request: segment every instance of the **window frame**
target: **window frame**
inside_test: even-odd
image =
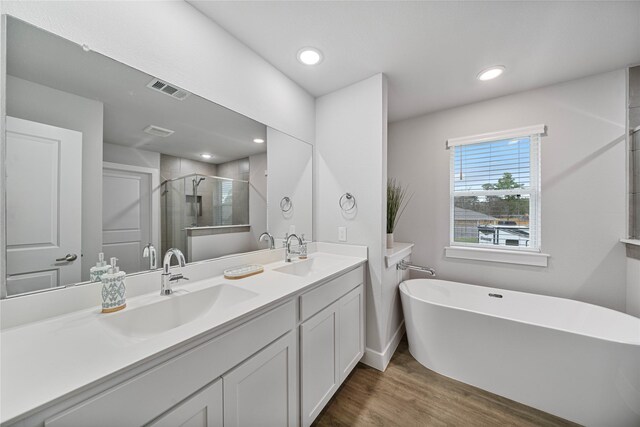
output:
[[[526,127],[451,139],[447,140],[447,148],[450,152],[449,171],[450,188],[449,213],[450,220],[449,229],[449,247],[446,254],[450,257],[449,252],[459,255],[465,251],[457,251],[453,249],[470,249],[474,251],[496,251],[510,253],[541,253],[541,176],[540,172],[541,158],[541,139],[546,133],[546,126],[542,124]],[[476,196],[507,196],[510,195],[529,195],[529,232],[531,245],[526,247],[501,245],[489,245],[477,243],[461,242],[455,242],[455,197]],[[529,138],[530,162],[530,184],[528,189],[479,190],[455,191],[455,159],[456,147],[467,145],[475,145],[500,141],[508,139],[517,139],[520,138]]]

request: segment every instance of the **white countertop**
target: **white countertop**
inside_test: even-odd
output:
[[[181,283],[174,287],[174,291],[189,292],[224,283],[253,291],[257,296],[227,308],[214,310],[191,322],[149,338],[126,337],[107,327],[104,322],[105,316],[115,316],[131,309],[172,297],[161,296],[156,292],[129,298],[125,310],[110,314],[102,314],[98,306],[3,330],[0,334],[0,352],[1,386],[0,393],[1,423],[27,415],[61,400],[80,389],[85,389],[134,366],[139,365],[200,336],[208,335],[213,336],[214,332],[288,298],[320,282],[336,276],[365,262],[367,258],[316,252],[310,254],[309,258],[320,257],[330,261],[325,269],[304,278],[272,270],[285,265],[284,260],[265,265],[264,273],[238,280],[227,280],[221,275],[201,280]]]

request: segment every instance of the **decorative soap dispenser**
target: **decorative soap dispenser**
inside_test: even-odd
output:
[[[299,259],[306,259],[308,258],[307,247],[307,243],[305,239],[304,234],[301,234],[301,241],[302,243],[299,248]]]
[[[126,274],[124,271],[120,271],[117,265],[117,258],[113,257],[109,259],[111,266],[108,273],[104,274],[101,279],[102,283],[102,313],[111,313],[126,308],[126,295],[125,278]]]
[[[111,266],[107,264],[104,260],[104,253],[99,253],[98,260],[95,266],[90,268],[90,282],[101,282],[102,276],[108,272]]]

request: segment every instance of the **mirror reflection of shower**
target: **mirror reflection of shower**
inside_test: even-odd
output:
[[[178,178],[166,180],[162,183],[162,189],[163,221],[162,246],[163,250],[172,247],[178,248],[186,254],[188,253],[188,234],[201,233],[205,230],[249,224],[249,181],[198,174],[189,174]]]

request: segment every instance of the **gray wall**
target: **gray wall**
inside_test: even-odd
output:
[[[89,280],[89,268],[94,265],[102,246],[102,188],[103,134],[103,103],[84,98],[7,75],[7,115],[50,125],[83,132],[82,160],[82,281]]]
[[[217,164],[217,176],[233,179],[248,181],[250,176],[250,162],[248,157],[241,159],[235,160],[224,163]]]
[[[160,161],[160,181],[168,180],[190,174],[197,173],[205,175],[215,176],[217,173],[217,167],[215,164],[176,157],[164,154],[161,154]]]
[[[396,240],[415,242],[412,260],[417,263],[434,266],[440,278],[468,283],[576,299],[624,311],[626,295],[626,265],[624,245],[619,242],[626,230],[625,121],[625,72],[620,70],[552,86],[516,94],[390,124],[388,161],[389,175],[410,186],[415,194],[399,223],[396,233]],[[444,249],[449,243],[449,152],[445,148],[445,141],[449,138],[533,125],[544,122],[548,127],[548,134],[541,143],[542,211],[542,251],[551,255],[547,268],[445,258]]]

